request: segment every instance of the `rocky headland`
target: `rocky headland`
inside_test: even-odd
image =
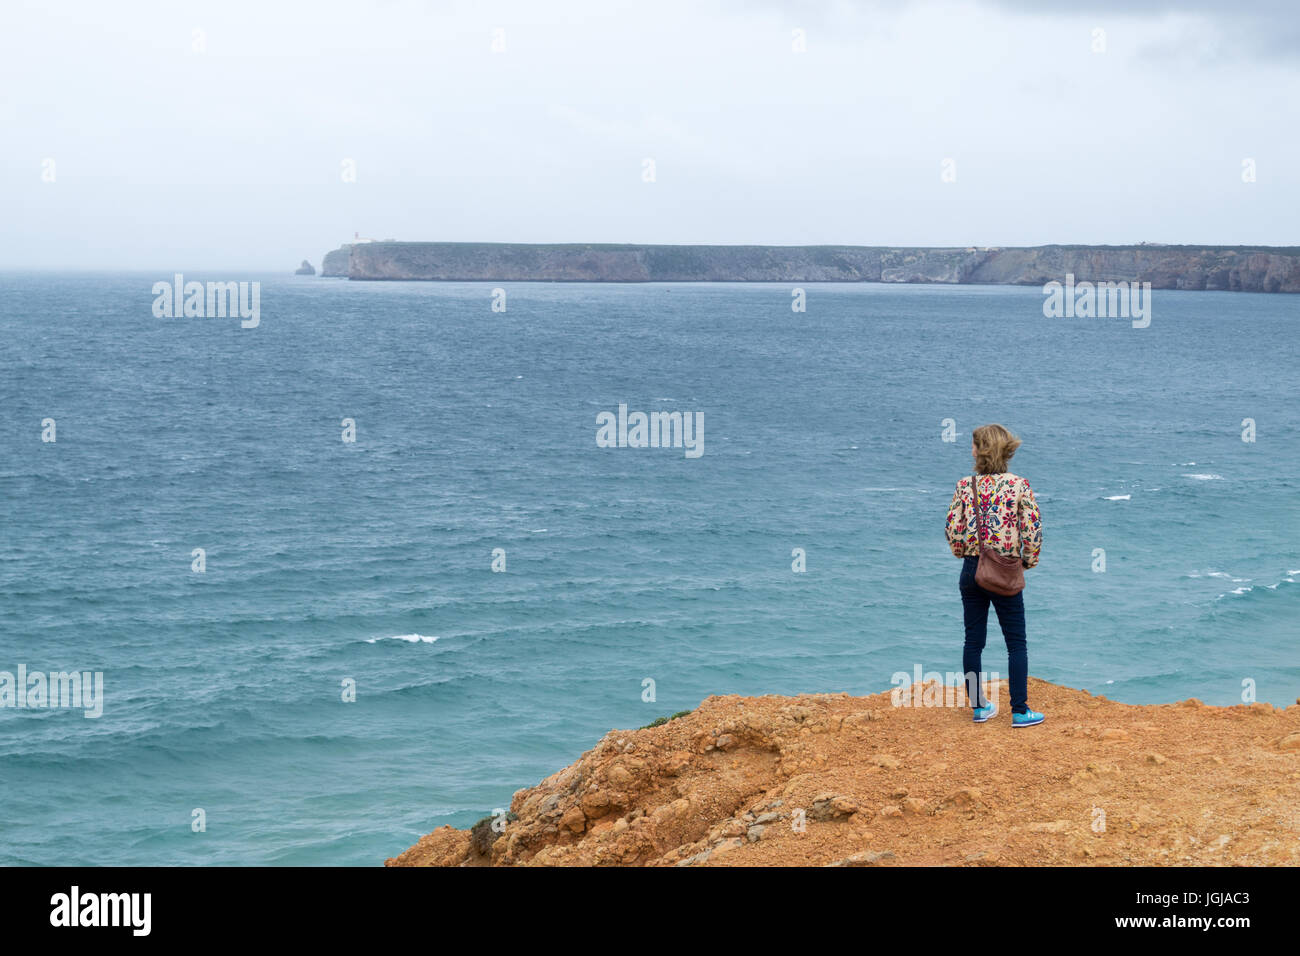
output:
[[[644,282],[850,282],[1039,285],[1073,275],[1077,281],[1149,281],[1153,289],[1300,292],[1300,247],[1168,246],[1164,245],[923,248],[836,246],[752,246],[482,243],[365,241],[342,246],[325,255],[320,274],[368,280]]]
[[[509,814],[486,818],[467,831],[442,826],[393,859],[388,866],[581,865],[691,866],[1088,865],[1300,865],[1300,703],[1282,709],[1263,703],[1216,708],[1194,700],[1155,706],[1127,705],[1062,686],[1031,679],[1030,700],[1048,719],[1034,728],[1012,729],[1008,709],[987,724],[975,725],[963,707],[894,705],[889,692],[861,698],[842,694],[707,698],[695,711],[640,730],[612,730],[573,764],[513,796]],[[943,691],[937,683],[917,686],[921,702]]]
[[[323,255],[320,275],[326,277],[349,277],[351,244],[345,244],[337,249]]]

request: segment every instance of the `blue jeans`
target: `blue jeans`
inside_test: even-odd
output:
[[[1009,662],[1009,683],[1012,712],[1019,713],[1027,712],[1027,654],[1025,613],[1022,593],[1005,597],[986,590],[975,583],[975,574],[978,563],[978,557],[968,556],[964,560],[959,582],[964,612],[965,642],[963,652],[963,671],[966,676],[968,696],[973,705],[985,705],[980,681],[982,652],[985,647],[989,604],[993,604],[1007,646]]]

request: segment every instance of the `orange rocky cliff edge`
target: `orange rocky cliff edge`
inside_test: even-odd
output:
[[[708,698],[693,712],[657,727],[609,733],[577,762],[514,796],[500,834],[485,820],[470,831],[441,827],[386,864],[391,866],[564,865],[746,866],[751,865],[1300,865],[1300,703],[1281,710],[1265,703],[1216,708],[1193,700],[1158,706],[1127,705],[1034,679],[1029,698],[1048,718],[1041,726],[1013,730],[1003,691],[1001,713],[987,724],[975,725],[965,709],[941,706],[893,707],[889,692],[862,698],[842,694]]]

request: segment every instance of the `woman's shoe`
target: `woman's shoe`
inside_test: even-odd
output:
[[[1024,727],[1031,726],[1042,723],[1045,719],[1044,714],[1029,710],[1024,713],[1013,713],[1013,727]]]
[[[997,706],[996,702],[991,702],[983,707],[977,707],[973,708],[973,719],[975,723],[985,722],[997,715]]]

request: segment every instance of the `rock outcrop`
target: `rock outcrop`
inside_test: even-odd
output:
[[[1209,707],[1194,699],[1162,706],[1127,705],[1033,679],[1029,698],[1049,719],[1032,729],[1012,730],[1008,711],[978,726],[962,706],[893,706],[889,692],[859,699],[846,694],[708,698],[693,712],[653,728],[609,732],[574,764],[513,796],[509,812],[464,831],[442,826],[385,864],[392,866],[571,865],[727,866],[736,865],[1043,865],[1300,864],[1300,705]]]
[[[1039,285],[1073,274],[1077,281],[1149,281],[1153,288],[1269,292],[1300,292],[1300,247],[1120,246],[1048,246],[1021,248],[897,248],[842,246],[711,246],[385,242],[348,244],[326,255],[322,275],[344,275],[357,280],[539,281],[626,282],[730,281],[745,282],[860,282]]]
[[[300,275],[313,276],[317,273],[315,269],[308,260],[304,259],[299,268],[295,270],[294,275]]]

